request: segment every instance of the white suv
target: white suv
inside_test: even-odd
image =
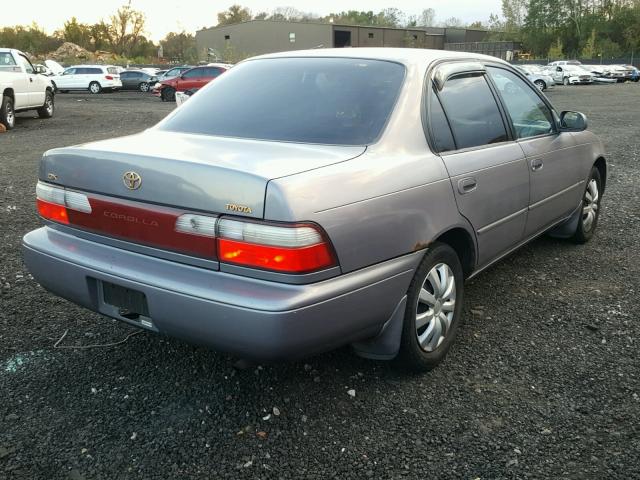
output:
[[[64,93],[71,90],[87,90],[93,94],[97,94],[104,90],[119,90],[122,86],[117,67],[105,65],[78,65],[65,69],[62,74],[51,77],[51,81],[57,90]]]

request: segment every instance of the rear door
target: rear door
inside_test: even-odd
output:
[[[495,93],[487,79],[484,67],[479,64],[443,64],[436,70],[430,90],[428,110],[429,128],[434,150],[439,153],[448,171],[459,210],[469,221],[475,230],[478,246],[478,265],[485,265],[509,250],[522,240],[529,197],[529,178],[526,160],[521,148],[511,137],[504,113],[496,100]]]
[[[497,89],[513,126],[514,134],[527,159],[530,178],[530,196],[525,236],[531,236],[544,230],[576,209],[582,197],[584,179],[582,170],[575,167],[581,164],[576,143],[571,133],[559,131],[551,107],[541,94],[515,73],[503,67],[488,66],[487,70]]]

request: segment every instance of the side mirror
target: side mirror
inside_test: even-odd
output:
[[[560,115],[561,130],[566,131],[582,131],[586,130],[588,125],[587,118],[583,113],[571,111],[563,111]]]
[[[35,73],[39,74],[43,74],[47,72],[46,71],[44,67],[40,66],[35,66],[34,69],[35,69]]]

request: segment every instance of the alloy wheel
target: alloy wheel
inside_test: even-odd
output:
[[[51,97],[47,97],[45,104],[46,111],[48,115],[52,115],[53,113],[53,101]]]
[[[586,189],[583,201],[582,215],[583,229],[586,231],[590,231],[593,225],[597,215],[599,206],[599,196],[598,185],[595,179],[592,178],[589,182]]]
[[[416,307],[416,333],[419,345],[425,352],[432,352],[443,342],[451,327],[454,315],[456,298],[456,285],[454,273],[446,263],[439,263],[430,270],[423,283]]]

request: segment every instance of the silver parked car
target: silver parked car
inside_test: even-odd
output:
[[[534,65],[521,65],[515,67],[524,74],[540,91],[544,91],[551,89],[555,86],[555,82],[551,74],[546,70],[544,70],[538,66]]]
[[[445,356],[462,321],[464,282],[545,231],[582,243],[590,239],[596,227],[607,174],[602,143],[586,129],[586,118],[578,112],[556,113],[546,98],[517,70],[497,58],[456,52],[409,49],[362,48],[287,52],[253,58],[237,65],[151,129],[137,135],[47,151],[41,161],[36,203],[46,225],[24,236],[24,257],[29,270],[45,288],[82,306],[139,327],[211,346],[240,356],[262,359],[300,357],[350,344],[364,357],[399,360],[412,369],[430,369]]]

